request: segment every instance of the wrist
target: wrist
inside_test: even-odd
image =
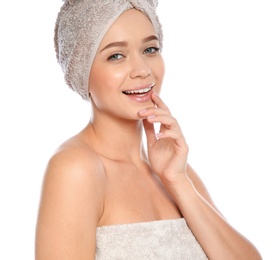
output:
[[[190,185],[190,181],[188,178],[186,173],[179,173],[175,174],[170,174],[170,176],[165,176],[161,177],[161,181],[168,191],[173,191],[182,190],[186,188],[187,188],[188,185]]]
[[[168,180],[164,181],[162,180],[164,186],[166,190],[170,195],[173,200],[177,205],[181,212],[183,216],[185,216],[188,208],[193,207],[192,205],[196,205],[194,204],[197,200],[198,202],[198,197],[195,191],[195,190],[194,186],[192,182],[186,174],[182,174],[184,175],[176,179],[168,181]]]

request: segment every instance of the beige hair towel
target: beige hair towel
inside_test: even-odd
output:
[[[65,0],[58,14],[55,27],[55,33],[54,40],[57,59],[64,73],[65,81],[69,87],[81,95],[82,98],[88,101],[89,99],[88,87],[90,70],[96,53],[100,43],[107,31],[117,18],[125,11],[129,9],[134,8],[140,11],[146,15],[152,23],[158,36],[162,47],[163,36],[162,29],[156,11],[158,0],[71,0]]]

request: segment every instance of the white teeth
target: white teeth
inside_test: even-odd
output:
[[[140,90],[126,91],[123,93],[130,94],[140,94],[145,93],[151,90],[151,87],[147,87],[149,88],[140,89]]]

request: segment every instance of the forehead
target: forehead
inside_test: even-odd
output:
[[[147,37],[150,35],[157,35],[153,26],[150,20],[141,12],[135,9],[130,9],[121,14],[115,21],[109,29],[105,35],[100,45],[106,44],[112,41],[120,41],[133,40]]]

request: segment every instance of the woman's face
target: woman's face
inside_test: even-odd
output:
[[[94,113],[106,113],[130,119],[137,119],[139,110],[149,107],[154,105],[151,99],[151,94],[153,90],[159,94],[164,74],[164,66],[163,59],[159,51],[160,44],[153,26],[146,16],[140,12],[134,9],[130,9],[122,14],[114,23],[107,32],[102,41],[97,52],[91,69],[89,81],[89,90],[93,105]]]

